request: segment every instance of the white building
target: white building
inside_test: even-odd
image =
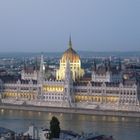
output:
[[[79,63],[78,68],[79,71],[76,72],[77,68],[77,64],[72,63],[75,59],[79,61],[80,59],[74,50],[69,53],[64,53],[63,61],[65,62],[65,67],[64,65],[62,72],[60,67],[59,71],[56,75],[56,80],[46,80],[44,77],[44,66],[43,55],[41,56],[40,69],[35,74],[34,72],[28,75],[25,71],[24,74],[25,74],[22,79],[15,82],[10,83],[6,83],[0,82],[0,89],[2,101],[6,104],[6,99],[12,99],[15,101],[12,103],[17,103],[17,104],[25,102],[34,105],[45,105],[61,107],[86,107],[85,103],[95,104],[100,105],[108,105],[117,107],[122,110],[124,105],[132,107],[139,107],[140,93],[140,87],[139,83],[135,82],[125,82],[122,77],[121,64],[117,69],[112,69],[109,61],[102,67],[98,67],[94,63],[94,69],[91,76],[91,80],[86,81],[82,79],[83,77],[84,71],[81,67],[81,60]],[[35,101],[39,100],[39,104]],[[73,61],[70,60],[74,57]],[[62,76],[64,78],[59,78]],[[61,75],[60,73],[64,73]],[[70,44],[71,46],[71,41]]]

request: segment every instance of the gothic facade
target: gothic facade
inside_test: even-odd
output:
[[[84,71],[81,67],[81,62],[80,58],[76,52],[72,48],[71,43],[71,39],[69,43],[70,48],[63,55],[60,61],[60,67],[56,74],[56,80],[46,80],[44,77],[44,64],[43,55],[41,55],[40,64],[40,68],[39,70],[29,74],[22,70],[22,79],[15,82],[9,83],[5,83],[0,80],[0,86],[1,100],[8,99],[15,99],[15,101],[25,101],[20,104],[27,102],[35,101],[44,102],[49,102],[53,107],[57,102],[60,106],[75,107],[79,104],[83,104],[88,103],[100,105],[101,104],[107,104],[119,106],[127,105],[132,106],[139,106],[140,94],[140,88],[139,84],[135,83],[128,84],[122,81],[122,75],[120,66],[117,70],[116,73],[110,69],[110,64],[105,65],[105,69],[100,69],[94,63],[94,68],[91,76],[91,80],[87,81],[82,80],[83,74],[84,76]]]

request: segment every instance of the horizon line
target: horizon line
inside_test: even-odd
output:
[[[119,53],[123,53],[136,52],[140,52],[140,50],[136,50],[122,51],[95,51],[81,50],[77,50],[77,52],[83,52],[96,53],[109,53],[114,52],[112,53],[116,52]],[[9,51],[5,52],[7,51],[4,51],[0,52],[1,53],[43,53],[41,52],[46,53],[62,53],[66,51],[47,51],[49,52],[43,51],[34,51],[36,52],[32,51],[13,51],[7,52]]]

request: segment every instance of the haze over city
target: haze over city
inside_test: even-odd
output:
[[[4,0],[0,2],[0,140],[52,140],[54,139],[61,140],[140,140],[140,47],[140,0],[47,0]]]
[[[10,1],[0,1],[0,52],[52,52],[59,51],[63,52],[67,47],[70,33],[72,37],[73,47],[77,50],[100,51],[140,51],[140,20],[139,16],[140,10],[140,0],[131,1],[133,0],[119,0],[115,1],[107,0],[103,1],[97,0],[87,0],[89,1],[73,0],[70,1],[66,0],[61,0],[57,1],[55,0],[47,1],[49,0],[36,1],[38,0],[30,1],[26,0],[22,1],[16,0]]]

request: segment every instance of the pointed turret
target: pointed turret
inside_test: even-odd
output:
[[[106,59],[104,62],[104,66],[107,73],[108,70],[108,64]]]
[[[40,63],[40,72],[43,73],[43,68],[44,70],[43,66],[44,68],[44,60],[43,53],[41,54]]]
[[[70,34],[69,41],[69,48],[72,48],[72,45],[71,36]]]
[[[119,69],[121,72],[122,68],[121,59],[119,59]]]
[[[96,71],[97,69],[96,62],[95,58],[93,63],[95,64],[93,64],[94,66],[93,70]]]
[[[38,71],[38,61],[36,56],[35,63],[35,70]]]
[[[71,72],[70,63],[68,59],[67,59],[65,73],[65,81],[67,81],[67,82],[71,80],[72,78]]]
[[[26,64],[26,60],[24,58],[24,62],[23,69],[25,71],[27,67]]]
[[[41,55],[40,62],[40,64],[39,77],[38,81],[39,79],[39,83],[42,83],[44,77],[44,73],[45,69],[44,63],[43,52]]]
[[[111,64],[110,60],[108,60],[107,69],[109,72],[111,69]]]
[[[73,105],[74,98],[73,100],[74,97],[73,96],[73,84],[72,77],[71,73],[70,64],[69,60],[67,60],[65,72],[65,97],[67,100],[69,107],[72,107]]]

